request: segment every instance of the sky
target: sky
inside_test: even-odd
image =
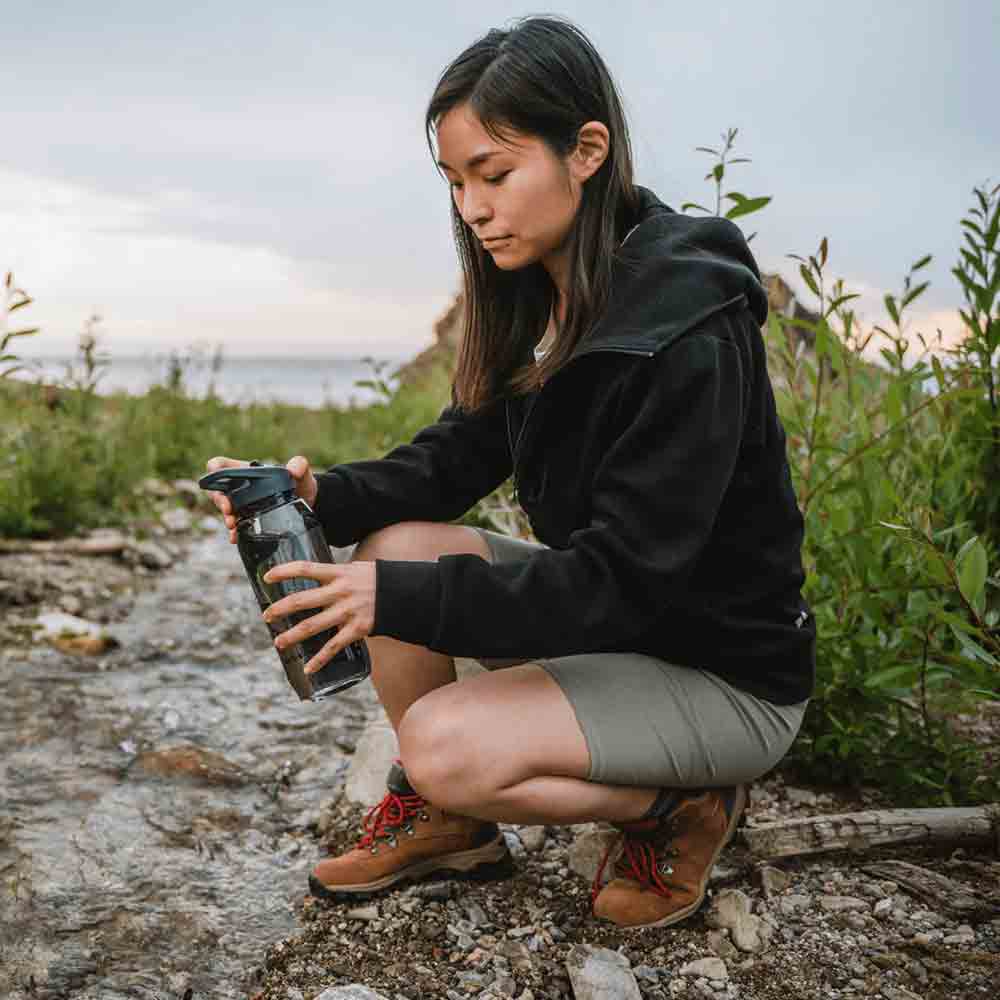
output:
[[[555,14],[572,19],[596,45],[620,89],[631,130],[637,180],[677,211],[685,200],[714,206],[715,185],[704,178],[716,161],[695,146],[720,147],[725,130],[739,128],[732,154],[753,161],[731,166],[724,189],[774,199],[763,211],[739,220],[762,271],[781,273],[808,307],[814,303],[788,254],[810,255],[828,238],[827,281],[842,277],[864,324],[887,322],[881,296],[900,292],[908,268],[927,253],[934,259],[920,274],[933,284],[909,310],[908,331],[955,333],[964,299],[953,274],[974,186],[1000,182],[1000,136],[995,95],[1000,92],[1000,5],[994,1],[856,0],[756,0],[755,4],[581,0],[542,9],[507,3],[383,2],[373,9],[360,4],[205,0],[195,7],[142,0],[0,2],[0,267],[36,301],[12,317],[43,329],[19,345],[24,356],[71,355],[88,316],[99,314],[101,343],[113,356],[220,346],[225,356],[409,357],[433,341],[433,325],[459,288],[460,273],[450,228],[448,187],[434,165],[422,130],[425,106],[444,66],[486,31],[531,14]]]

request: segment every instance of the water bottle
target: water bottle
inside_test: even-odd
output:
[[[252,587],[262,611],[286,595],[320,586],[317,581],[302,577],[267,583],[262,578],[271,567],[292,561],[335,562],[319,522],[307,503],[296,494],[292,477],[287,468],[251,462],[250,466],[221,469],[203,476],[198,483],[202,489],[222,492],[229,496],[237,522],[237,546]],[[370,674],[371,666],[367,644],[362,640],[352,642],[316,672],[305,675],[304,666],[336,634],[337,628],[331,628],[277,651],[289,682],[301,700],[320,701],[361,681]],[[322,609],[311,608],[266,623],[273,638]]]

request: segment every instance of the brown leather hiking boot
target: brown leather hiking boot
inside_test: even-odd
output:
[[[321,861],[310,876],[309,884],[312,895],[323,898],[353,897],[370,895],[405,880],[416,880],[442,870],[453,878],[485,879],[503,877],[511,873],[511,860],[505,840],[496,824],[443,811],[425,800],[410,786],[401,763],[397,761],[390,770],[387,780],[388,791],[382,801],[368,812],[363,823],[363,834],[355,847],[344,854]]]
[[[664,817],[620,824],[622,851],[615,864],[615,877],[602,889],[600,883],[606,862],[618,843],[613,843],[606,852],[592,889],[594,914],[622,926],[633,927],[643,926],[660,927],[673,924],[696,912],[705,898],[708,879],[714,864],[723,847],[732,837],[746,803],[745,787],[740,785],[728,788],[705,789],[695,794],[684,794],[678,804]]]

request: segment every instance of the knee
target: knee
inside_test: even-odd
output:
[[[476,765],[475,744],[468,725],[450,703],[451,699],[434,697],[440,692],[432,692],[411,704],[401,720],[398,731],[400,754],[408,779],[416,791],[434,805],[458,813],[486,798],[481,772]]]
[[[377,558],[389,559],[416,560],[429,558],[425,552],[426,547],[423,534],[420,529],[424,524],[418,521],[407,521],[392,524],[377,530],[368,535],[357,544],[351,557],[351,561],[372,561]]]

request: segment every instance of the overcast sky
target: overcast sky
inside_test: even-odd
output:
[[[763,271],[779,271],[811,303],[789,254],[809,255],[828,236],[830,277],[844,277],[869,322],[884,322],[880,296],[899,289],[908,267],[926,253],[935,255],[913,329],[953,328],[962,296],[952,274],[973,186],[1000,181],[1000,133],[995,96],[1000,92],[1000,5],[994,0],[864,0],[757,0],[753,4],[582,0],[545,8],[506,3],[385,2],[378,4],[205,0],[197,5],[36,0],[30,5],[0,0],[0,274],[8,269],[37,302],[16,315],[44,327],[24,354],[70,353],[87,315],[101,313],[106,347],[120,356],[219,342],[227,355],[408,356],[432,342],[431,326],[458,288],[459,272],[449,227],[448,192],[427,151],[422,125],[426,102],[443,67],[478,36],[530,13],[568,16],[590,36],[619,84],[632,130],[637,179],[677,210],[685,200],[714,204],[714,186],[703,178],[714,161],[695,146],[718,146],[727,127],[740,128],[734,153],[754,162],[732,166],[730,189],[775,199],[763,212],[739,220]]]

